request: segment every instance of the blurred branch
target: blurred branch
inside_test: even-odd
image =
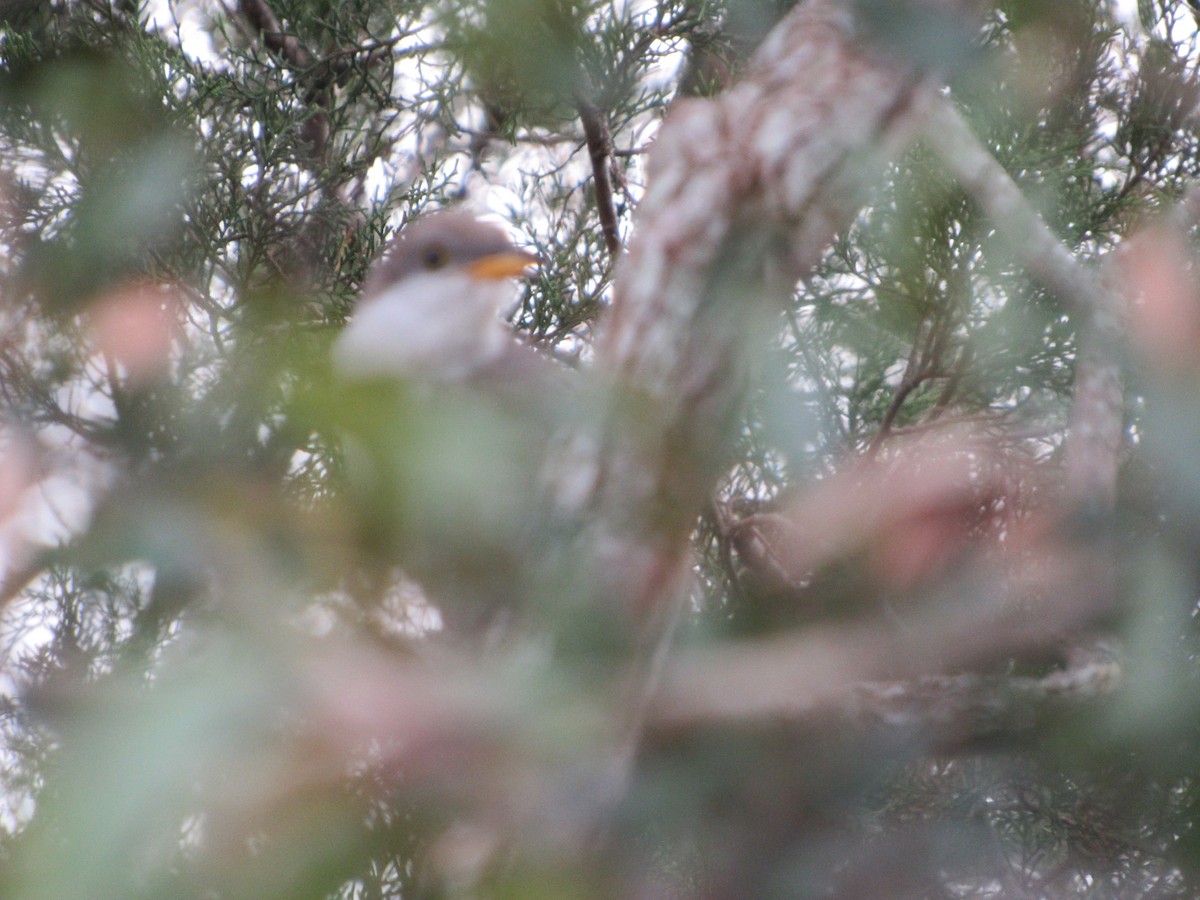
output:
[[[951,751],[1028,732],[1052,710],[1086,704],[1115,692],[1124,677],[1116,646],[1095,640],[1063,652],[1054,631],[1014,625],[998,629],[993,616],[968,613],[928,622],[929,627],[902,637],[875,625],[819,629],[716,649],[689,651],[664,664],[663,684],[646,708],[647,725],[656,735],[730,721],[783,720],[796,727],[841,727],[927,737],[938,750]],[[442,650],[414,658],[383,653],[365,644],[309,654],[298,674],[315,750],[327,755],[328,765],[313,770],[325,778],[339,774],[346,758],[365,745],[386,748],[377,760],[395,779],[428,779],[454,790],[466,790],[510,770],[523,735],[511,725],[528,714],[520,665],[500,654],[483,660]],[[581,826],[608,802],[602,782],[615,774],[601,765],[586,795],[561,796],[553,768],[543,764],[539,772],[543,790],[495,790],[491,802],[525,808],[518,817],[531,827],[558,830],[569,812],[572,828]],[[1007,656],[1062,656],[1053,671],[1038,677],[955,674],[955,670],[991,664]],[[610,720],[600,707],[579,711],[594,739],[611,739]],[[1072,614],[1055,623],[1061,628],[1073,628],[1079,620]],[[1086,602],[1072,611],[1087,617]],[[559,831],[556,842],[573,839]]]
[[[920,116],[918,71],[868,55],[852,37],[852,16],[841,2],[818,0],[793,9],[762,46],[746,81],[716,100],[678,103],[662,129],[649,162],[649,189],[639,209],[638,237],[617,270],[613,311],[597,347],[596,370],[633,388],[639,398],[636,411],[624,400],[613,405],[595,459],[571,462],[591,473],[591,488],[571,491],[569,504],[592,511],[599,534],[593,543],[621,564],[601,566],[618,580],[606,591],[636,617],[648,616],[677,590],[692,522],[731,455],[727,425],[739,406],[754,348],[747,346],[747,325],[773,318],[798,275],[818,260],[836,231],[852,219],[861,203],[864,169],[879,169],[914,136]],[[559,480],[578,480],[577,470]]]
[[[951,101],[943,97],[934,102],[926,127],[931,149],[941,157],[973,200],[992,218],[1002,239],[1030,271],[1031,275],[1064,303],[1081,321],[1074,396],[1066,446],[1066,477],[1068,494],[1075,502],[1107,508],[1113,504],[1123,431],[1123,404],[1117,355],[1120,338],[1120,296],[1104,276],[1099,277],[1084,267],[1038,215],[1014,181],[973,132]]]
[[[1193,184],[1180,200],[1172,209],[1170,215],[1172,223],[1185,231],[1190,231],[1200,223],[1200,184]]]
[[[556,475],[560,508],[585,536],[579,545],[591,548],[587,569],[598,573],[594,602],[618,606],[633,624],[636,644],[617,763],[625,777],[667,662],[667,648],[686,603],[690,583],[689,540],[696,518],[733,455],[733,428],[754,362],[799,276],[820,259],[837,230],[851,222],[865,198],[863,183],[915,137],[922,114],[924,74],[909,65],[873,54],[856,39],[852,11],[840,0],[814,0],[794,8],[763,43],[744,81],[716,100],[677,103],[662,128],[648,163],[648,190],[640,206],[637,237],[617,268],[612,315],[597,345],[595,372],[618,388],[598,428],[575,441],[580,450],[562,463]]]
[[[1098,280],[1078,262],[1074,255],[1051,230],[1025,197],[1018,186],[977,136],[950,100],[941,96],[933,102],[926,125],[929,146],[951,170],[967,193],[996,224],[1001,239],[1028,268],[1034,277],[1077,314],[1090,315],[1102,290]]]
[[[1046,714],[1068,705],[1078,707],[1112,695],[1123,683],[1123,665],[1118,646],[1099,639],[1073,644],[1063,651],[1061,665],[1042,677],[1002,675],[963,674],[919,677],[909,682],[878,682],[856,685],[851,702],[842,710],[847,720],[866,729],[885,729],[902,734],[920,733],[938,753],[962,750],[978,744],[1014,738],[1045,721]]]
[[[651,713],[652,727],[669,731],[731,720],[783,720],[814,726],[839,722],[848,726],[923,735],[941,749],[958,749],[983,739],[1026,732],[1051,707],[1089,702],[1117,690],[1123,675],[1115,646],[1102,641],[1079,644],[1066,651],[1063,665],[1043,677],[995,676],[953,672],[992,665],[1008,657],[1044,656],[1062,650],[1062,635],[1090,622],[1096,611],[1089,602],[1059,604],[1056,618],[1033,626],[998,627],[994,614],[973,613],[933,617],[902,636],[876,622],[843,628],[809,628],[800,633],[729,647],[683,653],[671,664]]]
[[[896,589],[930,580],[956,559],[972,558],[982,591],[967,603],[944,599],[921,609],[905,608],[900,628],[895,614],[870,610],[858,624],[806,628],[783,636],[685,653],[670,665],[649,719],[649,727],[671,731],[729,720],[784,719],[805,728],[837,723],[852,728],[920,735],[940,750],[958,750],[986,739],[1013,737],[1029,729],[1062,704],[1079,705],[1117,689],[1122,665],[1110,644],[1076,637],[1102,625],[1112,613],[1113,590],[1108,568],[1097,564],[1094,551],[1068,537],[1061,515],[1038,510],[1013,520],[1020,499],[1009,492],[1011,458],[999,445],[968,433],[946,429],[906,444],[892,442],[887,460],[867,456],[810,486],[771,512],[723,521],[743,567],[802,609],[806,590],[822,570],[839,561],[863,558],[855,567]],[[1050,655],[1063,663],[1044,678],[978,673],[1015,659],[1041,663]],[[1005,510],[1002,541],[974,542],[970,535],[989,532],[981,523],[996,507]]]

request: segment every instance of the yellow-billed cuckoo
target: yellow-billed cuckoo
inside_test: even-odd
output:
[[[490,367],[513,347],[512,332],[500,316],[513,297],[510,279],[521,274],[538,261],[535,255],[517,248],[499,227],[483,222],[461,210],[443,210],[424,217],[405,227],[371,274],[351,321],[333,345],[333,366],[341,377],[358,380],[385,377],[430,379],[448,381],[465,379]]]
[[[518,249],[500,228],[480,221],[464,211],[436,211],[405,226],[371,274],[352,318],[332,347],[333,371],[345,382],[396,382],[399,392],[364,391],[348,408],[366,414],[347,422],[361,455],[357,474],[372,541],[389,533],[406,572],[429,592],[449,633],[481,635],[520,592],[515,581],[530,550],[525,541],[534,512],[541,459],[563,413],[561,367],[515,337],[502,315],[514,296],[511,280],[538,261],[533,254]],[[375,414],[403,419],[403,427],[378,430]],[[372,510],[385,512],[383,521],[371,520]]]

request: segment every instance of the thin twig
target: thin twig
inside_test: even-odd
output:
[[[617,217],[613,196],[613,186],[608,161],[612,153],[612,139],[608,124],[602,112],[592,101],[585,91],[581,91],[577,99],[577,106],[592,166],[597,210],[606,247],[614,258],[621,248]]]
[[[240,8],[243,15],[257,31],[267,48],[283,57],[300,75],[314,68],[314,57],[294,35],[285,33],[277,16],[265,0],[240,0]],[[323,158],[328,141],[330,127],[329,114],[325,97],[332,74],[330,70],[305,79],[308,83],[304,96],[304,102],[313,108],[312,115],[303,123],[301,131],[303,138],[309,143],[313,159]]]
[[[874,457],[889,434],[902,406],[913,391],[928,377],[930,369],[927,360],[927,353],[932,327],[923,336],[924,323],[922,323],[905,367],[901,380],[885,413],[879,428],[869,444],[865,452],[868,458]]]

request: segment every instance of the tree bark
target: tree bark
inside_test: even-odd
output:
[[[851,4],[837,0],[811,0],[792,11],[767,38],[751,62],[746,80],[719,98],[678,102],[663,126],[648,164],[649,188],[638,209],[630,250],[617,269],[613,311],[597,347],[596,372],[612,386],[610,404],[597,432],[584,438],[560,478],[560,501],[592,530],[604,594],[624,604],[635,620],[650,619],[680,591],[689,537],[698,511],[731,460],[735,420],[750,372],[794,282],[819,260],[838,230],[852,221],[876,175],[916,136],[927,106],[926,74],[912,61],[878,52],[858,36]],[[938,4],[958,16],[973,3]]]

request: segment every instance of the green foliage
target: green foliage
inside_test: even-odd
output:
[[[587,11],[585,4],[571,0],[488,0],[478,4],[456,4],[447,18],[447,26],[453,40],[457,30],[466,72],[485,94],[487,101],[513,113],[522,112],[525,119],[554,121],[573,117],[576,97],[583,90],[581,61],[589,35],[585,27]]]
[[[1121,602],[1107,622],[1128,644],[1128,688],[1110,704],[1035,711],[1010,734],[985,735],[944,757],[930,735],[844,721],[650,724],[618,802],[603,753],[635,726],[646,698],[628,696],[643,638],[628,634],[604,593],[611,573],[580,565],[579,537],[546,494],[544,459],[573,459],[563,431],[604,411],[600,388],[498,398],[415,383],[346,385],[330,373],[329,347],[390,235],[407,220],[461,198],[506,216],[543,261],[510,313],[522,338],[586,372],[597,322],[611,302],[613,261],[602,237],[580,116],[591,105],[610,132],[618,228],[625,239],[644,186],[644,155],[692,52],[719,50],[735,73],[790,2],[663,0],[652,7],[578,0],[480,0],[470,3],[270,0],[281,32],[263,31],[239,4],[171,4],[180,25],[150,24],[151,5],[82,1],[24,5],[0,0],[0,404],[0,518],[31,505],[34,536],[6,545],[18,583],[5,598],[0,743],[0,894],[7,898],[545,896],[964,896],[1192,896],[1198,868],[1195,603],[1200,530],[1194,359],[1180,368],[1127,346],[1130,444],[1118,513],[1103,536],[1071,523],[1122,564]],[[1060,531],[1021,533],[1058,471],[1081,339],[1070,311],[1031,278],[995,226],[944,170],[931,137],[897,160],[764,339],[735,307],[721,325],[746,331],[762,362],[741,417],[722,438],[738,452],[694,533],[696,592],[675,643],[701,654],[871,624],[894,636],[995,600],[1006,551],[1027,562]],[[1011,0],[976,31],[908,5],[857,2],[872,42],[944,75],[972,126],[1065,244],[1087,261],[1100,259],[1187,192],[1198,170],[1196,45],[1181,5],[1140,3],[1141,33],[1117,22],[1110,4]],[[799,574],[757,569],[737,524],[786,511],[793,497],[836,480],[849,463],[950,423],[1000,437],[1010,492],[973,499],[948,526],[925,507],[884,535],[838,537],[839,500],[805,537],[817,563]],[[1052,666],[996,654],[996,682]],[[439,666],[445,655],[479,663],[485,684]],[[499,622],[532,638],[506,657]],[[749,295],[736,253],[723,275]],[[1014,566],[1034,580],[1056,556]],[[9,473],[23,500],[7,506]]]

